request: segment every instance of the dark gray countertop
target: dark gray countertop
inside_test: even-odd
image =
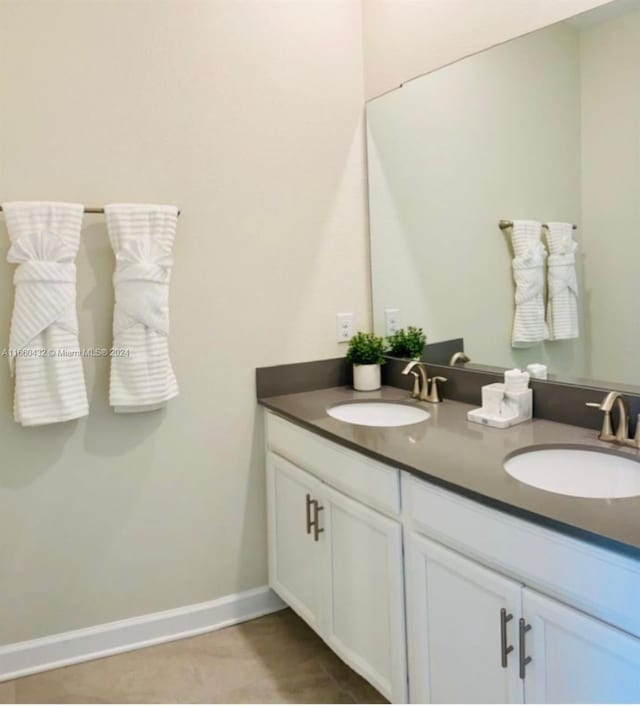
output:
[[[538,445],[575,445],[602,448],[640,459],[640,451],[599,442],[593,430],[539,419],[535,419],[505,430],[490,428],[466,421],[466,413],[475,406],[449,400],[437,405],[421,403],[432,415],[426,422],[403,427],[376,428],[343,423],[327,415],[326,410],[333,404],[356,400],[408,400],[407,391],[387,386],[374,393],[358,393],[347,386],[259,399],[260,404],[287,419],[331,440],[395,467],[406,470],[427,480],[506,511],[640,559],[640,497],[606,500],[565,496],[543,491],[513,479],[503,468],[503,459],[515,450]]]

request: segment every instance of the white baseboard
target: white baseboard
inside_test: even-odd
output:
[[[271,589],[265,586],[211,601],[58,634],[27,641],[0,646],[0,682],[52,669],[212,631],[236,624],[283,609],[286,605]]]

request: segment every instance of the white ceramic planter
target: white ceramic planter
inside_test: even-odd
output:
[[[381,366],[378,364],[371,364],[369,365],[353,365],[353,386],[356,391],[374,391],[381,388]]]

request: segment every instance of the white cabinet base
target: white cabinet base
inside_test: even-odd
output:
[[[334,444],[273,415],[268,415],[268,460],[267,464],[269,573],[271,586],[350,666],[393,702],[434,703],[640,703],[640,562],[511,516],[403,473],[401,494],[398,471]],[[519,622],[532,627],[523,635],[523,651],[519,639]]]
[[[400,524],[327,487],[324,497],[328,529],[329,527],[326,577],[329,603],[326,631],[326,641],[340,656],[384,695],[393,701],[402,703],[407,701],[407,670],[406,663],[403,572],[402,533]]]
[[[417,534],[411,534],[407,541],[408,640],[409,644],[411,703],[522,703],[523,687],[518,675],[517,636],[517,623],[521,613],[521,590],[522,586]],[[505,648],[512,647],[505,655],[504,667],[501,641],[502,609],[510,620],[504,622],[506,639]]]
[[[307,494],[314,499],[320,495],[321,484],[315,478],[275,455],[269,454],[267,458],[267,485],[269,533],[268,537],[269,555],[269,584],[289,606],[295,610],[315,631],[319,631],[323,622],[322,581],[322,553],[324,541],[322,535],[316,542],[313,534],[306,532],[307,516]]]
[[[523,593],[523,615],[532,628],[526,635],[526,648],[533,661],[526,666],[525,693],[527,703],[552,703],[559,704],[582,703],[640,703],[640,641],[610,626],[534,591],[524,588]]]
[[[407,678],[402,533],[401,524],[331,488],[295,465],[270,452],[267,460],[268,500],[269,562],[270,585],[333,649],[341,658],[390,700],[402,703],[407,702]]]

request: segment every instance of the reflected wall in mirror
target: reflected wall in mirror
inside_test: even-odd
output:
[[[384,335],[384,309],[399,308],[402,323],[423,326],[430,343],[462,336],[472,363],[508,367],[544,362],[557,380],[587,379],[633,385],[640,383],[640,356],[636,350],[640,326],[640,74],[640,0],[616,0],[610,4],[491,49],[411,81],[367,105],[374,330]],[[576,223],[579,337],[570,340],[542,341],[528,348],[511,347],[515,287],[512,272],[511,231],[498,229],[500,219]]]

